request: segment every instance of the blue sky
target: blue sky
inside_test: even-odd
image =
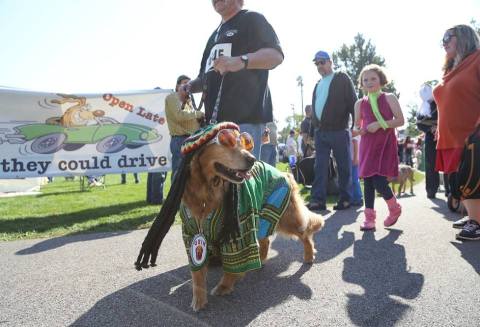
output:
[[[0,38],[3,46],[0,52],[0,86],[14,87],[32,90],[77,93],[95,92],[99,93],[149,89],[154,87],[173,88],[177,76],[181,74],[196,76],[207,38],[220,22],[220,17],[214,11],[209,0],[157,1],[87,0],[0,0]],[[265,15],[277,32],[285,54],[285,62],[270,74],[270,83],[273,96],[275,116],[282,126],[286,116],[290,115],[292,105],[300,113],[300,90],[295,79],[300,75],[304,78],[304,104],[310,103],[314,84],[319,77],[311,60],[315,52],[320,49],[335,51],[344,43],[351,44],[356,33],[361,32],[376,45],[377,53],[386,59],[387,68],[401,94],[400,99],[404,112],[408,111],[407,104],[418,102],[418,88],[423,81],[440,78],[443,55],[440,40],[446,28],[459,23],[469,23],[472,18],[480,17],[480,0],[438,1],[378,1],[330,1],[300,0],[295,2],[276,0],[245,0],[245,8],[259,11]]]

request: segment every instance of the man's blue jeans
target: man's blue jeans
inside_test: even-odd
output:
[[[166,173],[162,172],[156,172],[154,173],[148,173],[147,178],[147,190],[146,199],[147,203],[152,204],[163,204],[163,190]]]
[[[358,165],[353,165],[352,163],[352,184],[351,191],[352,199],[352,203],[359,204],[363,202],[363,197],[360,184],[358,171],[359,167]]]
[[[322,131],[315,129],[315,166],[314,168],[315,176],[311,191],[311,197],[310,202],[313,202],[325,204],[327,196],[328,173],[330,153],[333,151],[333,155],[337,163],[340,197],[339,202],[346,201],[351,203],[351,164],[350,141],[350,137],[347,130],[333,131]]]
[[[240,130],[240,132],[245,132],[249,133],[252,137],[254,141],[254,149],[251,151],[257,160],[260,160],[260,153],[262,142],[262,134],[265,128],[265,124],[239,124]]]
[[[269,164],[274,167],[275,167],[277,154],[276,145],[268,143],[267,144],[263,144],[261,147],[261,154],[260,156],[261,160]]]

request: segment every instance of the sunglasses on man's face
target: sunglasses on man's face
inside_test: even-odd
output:
[[[315,62],[315,64],[316,66],[321,65],[325,65],[327,61],[328,60],[319,60]]]
[[[250,151],[254,148],[254,142],[252,136],[246,132],[242,133],[236,130],[232,129],[221,129],[217,134],[215,138],[210,141],[212,143],[216,143],[233,149],[238,145],[245,150]]]
[[[453,33],[449,32],[447,32],[443,37],[442,42],[443,46],[445,46],[451,41],[452,37],[456,37],[455,36]]]

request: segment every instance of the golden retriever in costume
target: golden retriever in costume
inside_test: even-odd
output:
[[[214,295],[224,295],[232,292],[235,284],[247,271],[260,268],[268,256],[269,244],[269,236],[276,232],[300,240],[304,247],[304,262],[313,263],[316,252],[312,236],[323,227],[324,221],[321,216],[308,210],[298,192],[298,187],[291,174],[285,174],[266,164],[255,159],[248,150],[251,142],[247,133],[240,134],[238,126],[232,123],[225,122],[210,126],[192,135],[182,146],[182,152],[185,156],[165,203],[146,237],[139,255],[135,264],[138,270],[149,267],[148,260],[154,267],[159,247],[179,208],[182,221],[182,233],[191,268],[193,294],[191,306],[195,312],[203,308],[207,305],[207,286],[206,282],[208,259],[213,253],[220,253],[224,275],[210,293]]]
[[[413,193],[414,174],[414,169],[408,165],[400,164],[399,167],[399,173],[397,177],[391,178],[389,179],[392,184],[392,190],[395,194],[395,185],[399,184],[398,185],[397,197],[400,197],[401,193],[405,193],[406,191],[406,185],[408,180],[410,184],[410,192],[413,196],[414,192]]]

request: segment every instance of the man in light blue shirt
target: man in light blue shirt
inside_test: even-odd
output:
[[[339,187],[339,201],[332,209],[341,210],[349,208],[351,203],[351,172],[350,139],[348,129],[348,122],[350,117],[354,121],[354,105],[357,99],[353,84],[349,76],[342,72],[337,72],[332,69],[332,62],[328,52],[318,51],[313,60],[319,73],[322,77],[315,87],[312,100],[313,110],[312,122],[315,144],[315,177],[311,191],[311,199],[308,207],[312,210],[326,210],[326,204],[328,177],[330,155],[331,151],[337,163]]]
[[[316,96],[315,103],[315,111],[316,117],[322,117],[323,110],[326,102],[327,100],[328,94],[330,87],[330,85],[334,75],[333,70],[326,75],[323,75],[321,80],[318,83]]]

